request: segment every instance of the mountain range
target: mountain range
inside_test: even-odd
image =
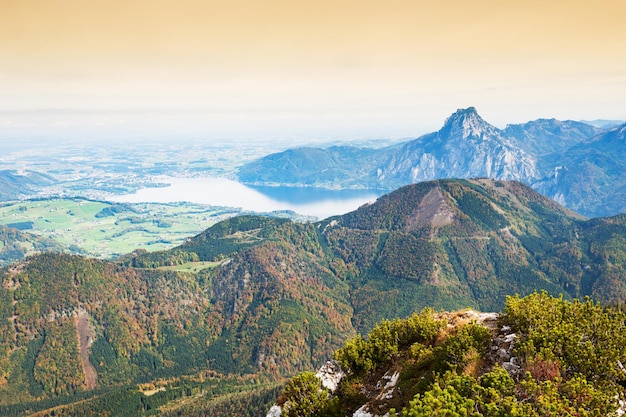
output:
[[[437,309],[477,308],[486,311],[501,311],[507,294],[528,294],[540,289],[569,298],[589,296],[606,303],[623,304],[626,300],[626,215],[587,220],[519,182],[483,179],[429,181],[402,187],[353,212],[308,224],[266,217],[242,216],[222,221],[175,249],[151,253],[138,251],[113,262],[55,253],[35,255],[0,270],[0,404],[70,398],[97,390],[100,396],[116,387],[135,382],[177,377],[207,369],[224,374],[262,374],[277,378],[322,364],[347,338],[370,331],[381,319],[407,316],[427,306]],[[211,267],[192,273],[179,273],[163,267],[197,261],[212,262]]]
[[[493,126],[480,117],[475,108],[459,109],[447,119],[440,130],[407,142],[378,149],[348,147],[298,148],[272,154],[242,166],[237,174],[242,182],[255,185],[311,186],[333,188],[363,188],[392,190],[404,185],[434,179],[483,177],[524,182],[538,191],[587,216],[606,216],[623,212],[626,208],[626,182],[624,178],[623,156],[626,152],[625,124],[607,129],[580,122],[542,119],[522,124],[507,125],[503,130]]]

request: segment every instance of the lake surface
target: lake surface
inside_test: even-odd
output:
[[[135,193],[111,197],[110,201],[135,203],[140,202],[156,202],[161,203],[184,202],[190,202],[218,206],[237,207],[247,210],[259,212],[268,212],[280,210],[290,210],[305,215],[314,216],[320,219],[353,211],[364,204],[373,202],[383,192],[370,190],[328,190],[316,188],[300,187],[249,187],[238,182],[222,178],[166,178],[161,181],[171,185],[161,188],[148,188],[142,189]]]

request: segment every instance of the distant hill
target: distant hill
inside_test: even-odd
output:
[[[224,374],[260,373],[275,379],[320,365],[350,337],[371,330],[380,320],[408,316],[424,307],[449,310],[470,307],[486,311],[502,311],[506,294],[529,294],[538,289],[566,298],[590,296],[599,301],[622,305],[626,300],[626,215],[587,220],[518,182],[476,179],[431,181],[403,187],[351,213],[315,223],[302,224],[280,219],[246,216],[219,223],[174,249],[153,254],[134,253],[116,263],[54,253],[37,255],[0,270],[0,404],[89,395],[94,385],[102,392],[134,382],[177,377],[207,369]],[[156,268],[197,261],[215,261],[214,266],[192,273],[179,273]]]
[[[541,119],[521,124],[517,124],[507,125],[503,132],[505,136],[513,139],[515,146],[536,157],[543,156],[550,153],[561,151],[568,149],[597,135],[606,131],[603,127],[575,121],[562,121],[554,119]]]
[[[291,149],[278,153],[269,155],[256,161],[246,164],[239,172],[239,180],[248,184],[278,185],[293,184],[333,188],[340,187],[350,187],[355,184],[371,183],[376,180],[372,167],[381,164],[392,147],[380,149],[360,148],[348,146],[334,146],[327,148],[318,148],[306,147]]]
[[[615,213],[626,213],[626,124],[624,124],[576,145],[566,151],[556,152],[547,156],[542,162],[542,170],[550,174],[534,185],[538,191],[581,213],[594,213],[598,215],[611,215]]]
[[[12,228],[0,225],[0,267],[21,260],[28,255],[39,252],[54,251],[59,252],[64,250],[63,246],[53,240],[28,233]]]
[[[14,200],[28,196],[36,191],[41,187],[54,184],[57,181],[52,177],[42,173],[31,171],[0,170],[0,201]]]
[[[504,129],[499,129],[482,119],[474,107],[456,110],[445,122],[440,130],[401,144],[377,149],[355,148],[346,146],[325,149],[301,148],[270,155],[240,167],[239,177],[242,182],[259,185],[310,186],[332,188],[364,188],[392,190],[404,185],[435,179],[485,177],[495,179],[521,181],[572,209],[592,217],[618,214],[625,210],[620,197],[616,201],[609,196],[615,193],[621,196],[626,183],[619,173],[625,172],[618,157],[621,151],[614,146],[603,145],[604,141],[594,139],[607,134],[607,129],[580,122],[542,119],[521,124],[509,125]],[[580,188],[585,183],[592,183],[590,192],[585,192]],[[557,176],[557,170],[563,174],[564,169],[574,174]],[[589,162],[592,153],[598,162]]]
[[[592,120],[581,120],[581,122],[587,124],[604,129],[608,129],[616,127],[625,123],[626,121],[622,120],[613,120],[599,119],[596,119]]]

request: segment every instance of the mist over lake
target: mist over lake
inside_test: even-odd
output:
[[[383,192],[375,190],[332,190],[304,187],[286,187],[282,186],[274,187],[250,187],[235,181],[224,178],[175,178],[171,177],[162,180],[170,186],[158,188],[144,188],[135,193],[110,197],[109,201],[134,203],[143,202],[168,203],[179,202],[189,202],[216,206],[239,207],[243,209],[258,212],[266,212],[282,210],[291,210],[300,214],[314,216],[320,219],[353,211],[362,205],[375,201]]]

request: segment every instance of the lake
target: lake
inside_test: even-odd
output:
[[[382,191],[366,190],[330,190],[307,187],[251,187],[229,179],[201,177],[203,178],[167,178],[159,180],[171,185],[160,188],[144,188],[135,193],[110,197],[110,201],[131,203],[148,202],[168,203],[177,202],[190,202],[218,206],[237,207],[247,210],[258,212],[268,212],[282,210],[291,210],[300,214],[316,217],[320,219],[353,211],[364,204],[373,202],[381,195]]]

